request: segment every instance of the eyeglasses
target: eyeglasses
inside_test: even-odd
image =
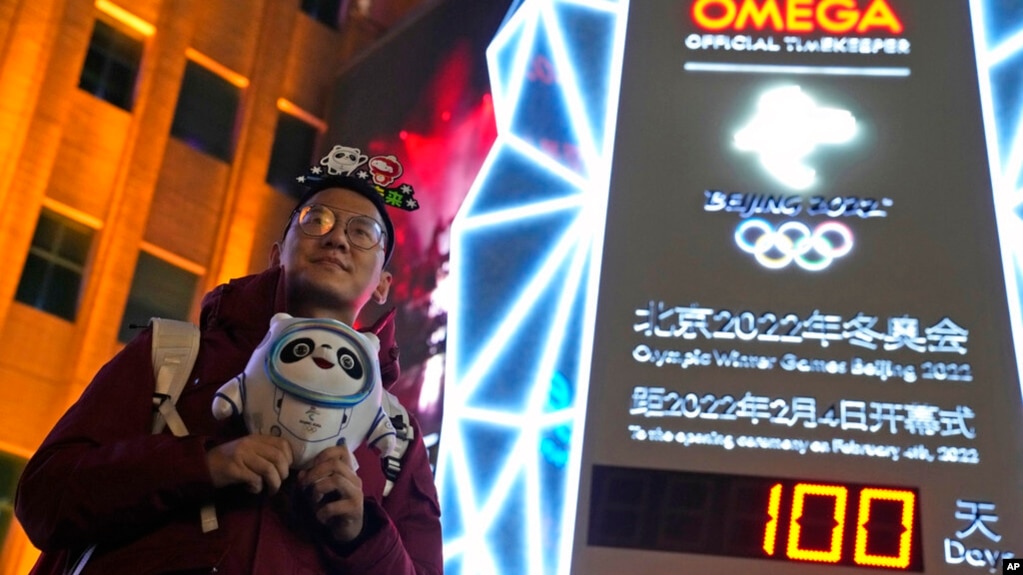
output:
[[[380,223],[372,217],[341,209],[318,204],[310,204],[297,211],[297,221],[300,229],[304,234],[314,237],[322,237],[335,228],[340,218],[340,213],[356,214],[344,223],[344,233],[353,246],[361,249],[368,250],[380,244],[384,237],[385,233]]]

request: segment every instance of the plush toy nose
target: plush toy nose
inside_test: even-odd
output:
[[[329,369],[335,366],[334,360],[334,356],[329,348],[321,347],[316,349],[312,355],[313,362],[322,369]]]

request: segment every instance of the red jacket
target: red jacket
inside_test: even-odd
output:
[[[239,417],[219,422],[211,416],[211,402],[216,389],[240,372],[267,331],[272,313],[285,310],[284,274],[276,269],[221,285],[204,298],[201,322],[202,338],[197,363],[176,406],[191,434],[180,439],[167,432],[150,435],[154,381],[151,363],[151,333],[146,329],[103,367],[79,399],[60,420],[24,469],[17,493],[16,514],[30,539],[43,553],[32,574],[61,574],[69,559],[91,544],[99,544],[83,573],[104,575],[164,573],[398,575],[432,575],[442,573],[441,532],[436,490],[418,425],[414,420],[416,439],[405,454],[402,470],[389,496],[382,497],[384,480],[377,455],[363,447],[355,451],[365,492],[365,529],[357,540],[345,546],[332,545],[315,520],[303,515],[292,475],[276,496],[252,495],[237,487],[214,490],[206,461],[206,448],[240,437],[247,432]],[[381,340],[381,372],[386,387],[399,375],[391,315],[374,326]],[[220,528],[204,535],[200,528],[199,507],[214,500]]]

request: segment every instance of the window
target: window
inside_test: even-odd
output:
[[[84,268],[92,242],[94,233],[92,229],[45,209],[40,215],[16,294],[16,300],[71,321],[76,317]]]
[[[121,342],[128,342],[137,332],[131,325],[146,325],[151,317],[161,317],[182,320],[187,320],[198,284],[199,276],[186,270],[182,269],[143,251],[140,255],[137,263],[127,304],[121,322],[118,338]]]
[[[25,460],[10,454],[0,452],[0,548],[3,548],[13,517],[13,503],[18,479],[25,465]]]
[[[302,0],[301,10],[316,20],[332,28],[337,29],[340,27],[339,17],[343,0]]]
[[[241,95],[239,88],[216,73],[193,61],[188,60],[176,107],[171,134],[196,149],[230,163],[233,156],[235,124]]]
[[[312,159],[318,132],[317,128],[294,116],[284,112],[279,112],[271,157],[266,178],[267,183],[283,191],[293,189],[296,177],[305,172],[308,168]]]
[[[96,19],[90,43],[79,81],[80,88],[127,111],[131,111],[134,101],[134,90],[143,50],[143,43],[141,38],[131,36],[101,19]]]

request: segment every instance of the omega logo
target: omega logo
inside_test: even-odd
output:
[[[879,31],[900,35],[905,27],[886,0],[870,0],[865,9],[860,8],[860,0],[695,0],[692,6],[692,20],[704,30],[713,31],[756,29],[762,31],[769,29],[777,32],[800,33],[811,33],[822,31],[833,34],[842,34],[854,31],[860,33]]]

